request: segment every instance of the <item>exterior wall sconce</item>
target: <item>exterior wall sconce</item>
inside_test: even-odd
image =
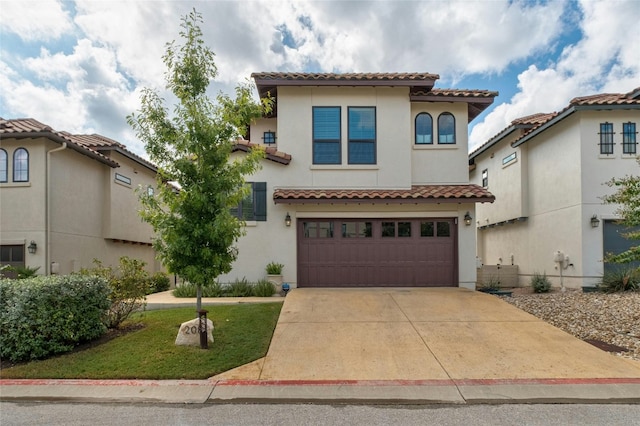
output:
[[[285,219],[285,224],[288,228],[289,227],[291,226],[291,217],[289,213],[287,212]]]
[[[32,240],[27,248],[29,253],[31,254],[35,254],[37,250],[37,244]]]
[[[595,214],[591,217],[590,222],[592,228],[596,228],[599,226],[600,222],[600,221],[597,216]]]
[[[465,216],[464,217],[464,222],[466,226],[470,226],[472,222],[472,217],[471,217],[469,212],[466,212]]]

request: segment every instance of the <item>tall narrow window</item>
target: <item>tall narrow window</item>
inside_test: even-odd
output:
[[[29,155],[27,150],[23,148],[19,148],[15,150],[13,157],[13,182],[29,182]]]
[[[613,137],[614,134],[613,129],[613,124],[606,122],[604,123],[600,123],[600,154],[604,154],[608,155],[613,154],[614,150],[614,146]]]
[[[313,164],[341,164],[341,122],[340,117],[341,111],[341,107],[313,107]]]
[[[0,182],[4,183],[8,181],[8,157],[7,153],[4,149],[0,149]]]
[[[623,154],[636,154],[636,127],[635,123],[629,122],[627,123],[623,123]]]
[[[348,107],[348,132],[349,136],[348,149],[348,160],[349,164],[376,164],[376,111],[374,107]]]
[[[455,123],[455,117],[450,113],[446,112],[441,114],[438,118],[438,144],[456,144]]]
[[[431,115],[427,113],[419,113],[415,119],[415,144],[433,144],[433,121]]]
[[[482,186],[486,188],[487,186],[488,188],[488,169],[484,169],[482,172]]]

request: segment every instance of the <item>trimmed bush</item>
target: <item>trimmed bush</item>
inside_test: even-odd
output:
[[[170,289],[170,280],[166,273],[161,272],[157,272],[149,278],[149,283],[148,294],[156,293],[165,291]]]
[[[551,287],[551,283],[546,276],[546,273],[540,274],[536,272],[531,279],[531,285],[535,293],[546,293],[550,291]]]
[[[0,280],[0,357],[14,362],[41,358],[69,351],[78,344],[98,338],[105,333],[106,328],[102,320],[110,304],[108,299],[109,289],[107,282],[102,277],[70,275],[40,277],[18,280]]]
[[[94,267],[90,269],[82,269],[79,274],[86,275],[93,275],[105,278],[108,282],[110,291],[109,298],[111,305],[104,319],[105,325],[109,328],[116,328],[135,311],[142,309],[146,306],[146,298],[150,282],[148,273],[144,269],[146,262],[124,256],[119,259],[119,264],[117,270],[110,266],[104,266],[99,260],[94,259]]]
[[[270,297],[276,293],[276,289],[273,283],[263,279],[257,282],[253,287],[253,295],[257,297]]]
[[[600,284],[598,286],[600,290],[608,293],[625,291],[640,290],[640,271],[638,268],[624,267],[620,267],[609,272],[605,273]]]

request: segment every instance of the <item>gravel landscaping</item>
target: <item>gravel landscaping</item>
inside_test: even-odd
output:
[[[528,289],[515,289],[512,297],[501,297],[507,302],[583,340],[596,340],[627,349],[627,351],[611,352],[616,355],[640,361],[640,292],[610,293],[583,293],[579,290],[568,290],[563,293],[554,289],[552,293],[534,294]]]

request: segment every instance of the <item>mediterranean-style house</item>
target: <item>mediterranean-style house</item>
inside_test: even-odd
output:
[[[248,178],[253,192],[234,211],[246,221],[246,234],[238,242],[239,255],[231,273],[218,278],[223,282],[246,278],[252,280],[264,278],[267,262],[284,264],[284,281],[295,287],[319,287],[448,286],[476,288],[475,211],[477,203],[493,202],[493,195],[479,185],[470,184],[468,172],[468,123],[490,105],[497,93],[492,91],[443,89],[433,87],[439,76],[425,73],[320,74],[266,72],[252,75],[261,97],[271,96],[275,102],[273,113],[252,124],[248,138],[237,142],[234,157],[257,145],[265,147],[267,155],[261,170]]]
[[[575,98],[560,112],[533,115],[515,120],[506,128],[469,155],[470,180],[488,190],[496,197],[496,203],[477,206],[475,222],[478,228],[477,247],[479,261],[496,272],[496,265],[516,266],[518,270],[517,285],[527,285],[532,275],[546,273],[555,286],[574,287],[597,285],[607,266],[603,260],[606,254],[624,251],[633,243],[623,237],[624,227],[616,222],[616,205],[603,204],[602,197],[614,191],[604,183],[615,177],[638,174],[637,151],[637,124],[640,119],[640,87],[626,94],[601,94]]]
[[[151,245],[153,233],[152,227],[140,220],[137,187],[153,192],[155,185],[156,166],[127,150],[124,145],[99,135],[74,135],[56,130],[33,119],[0,119],[0,264],[38,268],[38,274],[67,274],[92,265],[94,257],[107,265],[116,265],[120,256],[128,256],[145,261],[150,272],[158,271],[162,267],[155,259],[155,252]]]

